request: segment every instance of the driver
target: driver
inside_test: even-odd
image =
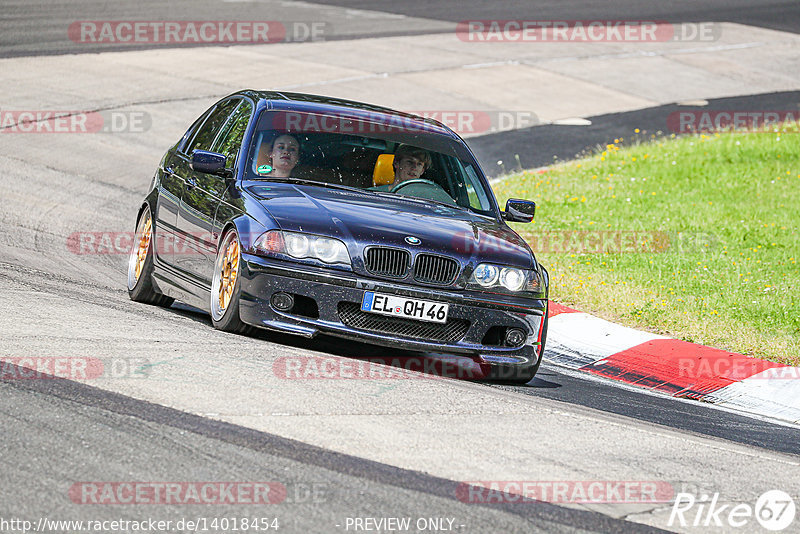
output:
[[[426,150],[409,145],[403,144],[396,149],[393,165],[395,176],[394,182],[390,185],[390,189],[405,181],[415,179],[419,179],[424,172],[431,166],[432,162],[431,156]]]
[[[432,163],[432,159],[428,151],[411,145],[401,144],[395,151],[393,163],[394,175],[394,181],[390,184],[373,187],[372,190],[389,191],[406,181],[420,178],[425,171],[431,167]]]

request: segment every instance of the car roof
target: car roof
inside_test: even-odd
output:
[[[457,135],[450,128],[435,120],[381,106],[355,101],[318,95],[280,91],[267,91],[245,90],[235,94],[251,97],[255,101],[267,101],[271,109],[280,110],[305,111],[315,113],[333,113],[342,116],[388,124],[395,124],[400,120],[412,127],[416,124],[420,130],[459,139]]]

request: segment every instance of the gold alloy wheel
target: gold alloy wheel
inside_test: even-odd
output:
[[[238,240],[234,238],[227,245],[225,252],[224,258],[220,267],[220,278],[218,294],[218,300],[220,309],[223,313],[228,307],[232,299],[235,285],[238,276],[239,264],[239,247]]]
[[[152,227],[152,220],[148,210],[144,223],[144,227],[141,229],[135,263],[135,280],[138,281],[145,264],[151,239]]]

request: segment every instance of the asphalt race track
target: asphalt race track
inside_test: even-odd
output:
[[[167,3],[151,0],[139,2],[103,2],[92,0],[50,2],[46,0],[4,0],[3,33],[0,37],[0,57],[72,53],[82,50],[67,38],[63,25],[82,20],[285,20],[296,21],[323,20],[332,26],[326,39],[351,39],[378,36],[411,35],[452,32],[452,23],[471,19],[600,20],[663,20],[674,23],[710,21],[739,23],[789,32],[799,32],[800,5],[791,0],[766,1],[728,0],[717,2],[687,2],[683,0],[668,0],[656,2],[641,2],[637,0],[619,0],[589,3],[577,0],[555,2],[516,0],[505,2],[446,0],[433,3],[417,0],[390,2],[383,0],[323,0],[315,3],[248,0],[224,2],[212,0],[178,0]],[[132,49],[130,45],[100,44],[94,51]]]
[[[9,458],[26,457],[31,450],[49,451],[58,446],[51,456],[45,453],[35,464],[4,468],[4,484],[23,489],[32,480],[40,480],[37,498],[18,503],[19,509],[3,511],[18,516],[75,517],[74,513],[53,509],[51,502],[59,502],[77,477],[95,479],[101,470],[105,477],[132,480],[250,480],[264,481],[283,480],[287,498],[273,509],[259,510],[257,514],[281,518],[292,532],[331,531],[348,517],[373,516],[380,510],[388,516],[405,517],[458,518],[456,526],[474,531],[514,531],[530,529],[567,532],[610,531],[651,532],[650,528],[628,524],[596,513],[572,510],[545,503],[476,506],[454,500],[457,482],[325,450],[266,433],[219,422],[66,381],[32,381],[27,384],[2,385],[2,413],[15,416],[5,423],[4,455]],[[179,521],[183,517],[236,517],[250,514],[245,508],[197,506],[186,509],[164,506],[155,514],[161,520]],[[141,511],[131,506],[92,510],[91,519],[141,519]]]
[[[457,21],[472,18],[655,18],[676,22],[714,21],[753,26],[763,46],[786,46],[800,27],[800,4],[730,0],[712,3],[615,1],[611,4],[570,2],[444,2],[322,1],[318,3],[185,1],[166,3],[4,1],[2,7],[0,109],[78,109],[145,114],[146,129],[83,135],[0,133],[0,357],[7,361],[36,358],[88,358],[116,364],[115,371],[82,380],[46,379],[0,379],[0,532],[23,532],[3,520],[172,520],[169,532],[200,531],[185,522],[229,518],[277,518],[284,532],[366,532],[364,518],[410,518],[419,532],[706,532],[704,525],[692,525],[697,509],[686,513],[687,525],[671,522],[672,498],[683,492],[705,502],[717,493],[719,505],[754,504],[765,491],[782,490],[800,502],[800,428],[626,387],[545,363],[532,383],[520,387],[446,379],[395,369],[414,355],[326,338],[307,340],[264,332],[249,338],[214,331],[208,316],[181,304],[165,309],[130,302],[125,287],[127,260],[125,241],[159,158],[195,117],[218,98],[249,83],[326,90],[325,79],[341,83],[334,89],[377,101],[388,89],[380,75],[358,77],[350,70],[374,45],[381,61],[390,56],[373,38],[397,35],[397,46],[427,46],[425,39],[442,39]],[[295,44],[265,62],[272,45],[231,47],[100,46],[89,51],[67,38],[65,27],[75,20],[210,20],[328,20],[333,30],[329,43]],[[526,167],[570,157],[634,126],[655,131],[677,104],[639,105],[616,108],[598,106],[589,127],[545,125],[476,136],[469,141],[486,165],[517,153]],[[274,504],[84,504],[80,488],[105,483],[273,483],[285,490]],[[670,490],[666,499],[644,502],[610,497],[605,503],[562,498],[547,502],[472,502],[464,497],[462,482],[527,481],[573,485],[651,483]],[[342,366],[379,357],[387,360],[384,379],[285,379],[274,369],[286,357],[324,358]],[[783,109],[798,102],[797,74],[789,72],[747,92],[726,88],[708,99],[711,108]],[[752,517],[746,526],[717,528],[714,532],[760,532],[759,522]],[[309,67],[302,48],[314,45],[323,59]],[[269,72],[230,68],[248,61],[275,68]],[[430,44],[430,61],[456,56]],[[51,526],[38,531],[81,532],[77,526]],[[88,233],[98,234],[84,249],[77,244]],[[3,363],[4,374],[27,371]],[[423,106],[411,96],[400,104]],[[448,361],[446,356],[431,354],[430,361]],[[785,532],[800,531],[800,518]]]
[[[470,145],[477,155],[482,166],[491,175],[498,174],[501,170],[496,161],[516,162],[515,156],[520,157],[520,165],[525,169],[542,167],[556,162],[580,157],[619,138],[630,144],[642,140],[647,140],[651,134],[664,135],[664,117],[676,112],[693,108],[675,103],[638,110],[587,117],[589,125],[581,126],[549,124],[471,138]],[[726,98],[710,99],[702,109],[709,110],[745,109],[750,110],[797,109],[800,102],[800,91],[785,91]],[[630,135],[636,129],[640,129],[640,135]],[[532,146],[536,147],[535,152],[527,149]],[[513,169],[517,163],[511,163]]]

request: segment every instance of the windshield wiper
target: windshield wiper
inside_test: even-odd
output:
[[[271,181],[275,182],[324,187],[360,193],[372,194],[389,198],[408,200],[423,204],[430,203],[434,203],[438,205],[463,211],[474,212],[471,208],[461,206],[457,204],[451,204],[444,202],[426,198],[410,196],[384,191],[379,191],[368,189],[363,189],[355,187],[325,182],[320,182],[308,179],[288,177],[280,178],[276,177],[258,178],[254,180],[265,181]]]
[[[383,191],[376,191],[368,189],[364,191],[391,198],[409,200],[419,203],[434,203],[439,205],[464,211],[464,210],[471,211],[471,209],[455,204],[450,204],[446,202],[439,201],[422,197],[418,197]]]
[[[307,185],[331,188],[362,193],[366,191],[355,187],[318,181],[307,179],[287,177],[283,178],[271,177],[257,180],[269,181],[302,185]]]

